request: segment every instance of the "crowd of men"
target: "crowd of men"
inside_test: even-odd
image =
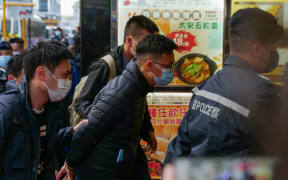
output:
[[[80,80],[73,76],[73,54],[64,43],[57,40],[41,42],[26,50],[23,49],[23,42],[20,38],[0,43],[0,180],[26,179],[33,180],[72,179],[80,180],[105,179],[114,180],[150,179],[147,158],[140,144],[140,138],[148,143],[150,153],[154,153],[158,147],[150,119],[146,98],[147,94],[153,91],[155,86],[165,86],[173,79],[175,66],[174,51],[177,47],[173,40],[159,34],[159,29],[153,21],[141,15],[130,18],[125,26],[124,37],[124,44],[111,51],[90,66],[88,75]],[[223,68],[208,80],[194,89],[189,109],[182,121],[176,137],[169,145],[164,163],[170,166],[177,157],[204,157],[208,156],[225,157],[244,157],[258,154],[267,155],[260,138],[263,132],[257,131],[258,125],[262,122],[258,115],[262,113],[263,104],[274,102],[279,96],[279,89],[266,78],[258,74],[271,71],[278,65],[279,57],[276,47],[277,41],[283,36],[284,31],[271,14],[256,8],[241,9],[233,15],[229,23],[230,55],[225,61]]]

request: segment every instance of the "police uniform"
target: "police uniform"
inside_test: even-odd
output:
[[[252,137],[250,137],[248,119],[251,112],[254,108],[254,104],[262,103],[274,96],[278,97],[278,88],[274,85],[266,78],[260,75],[256,72],[245,62],[238,57],[234,56],[229,56],[224,65],[223,69],[219,71],[210,79],[200,86],[193,89],[193,96],[190,103],[188,112],[183,119],[179,128],[178,133],[174,140],[169,144],[166,156],[165,162],[170,161],[172,157],[187,156],[197,157],[206,156],[245,156],[249,153],[254,153],[252,141]]]
[[[169,144],[165,159],[165,163],[171,162],[177,157],[185,156],[196,157],[211,156],[224,157],[234,157],[245,156],[255,153],[255,144],[253,136],[251,132],[251,122],[253,122],[252,116],[256,106],[263,104],[269,104],[270,100],[279,96],[279,89],[265,77],[259,74],[244,60],[237,56],[230,55],[225,62],[222,70],[218,71],[214,76],[201,85],[193,89],[193,95],[189,105],[189,109],[182,121],[178,130],[178,134]],[[234,22],[234,27],[240,25]],[[240,28],[240,34],[244,30]],[[237,31],[237,28],[231,30]]]

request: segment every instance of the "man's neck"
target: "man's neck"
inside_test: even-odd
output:
[[[257,63],[255,59],[249,55],[244,53],[236,53],[232,52],[229,54],[235,56],[239,57],[248,64],[256,71],[258,72],[259,70],[257,69],[258,67],[256,63]]]
[[[49,101],[49,98],[46,92],[45,94],[41,89],[39,84],[35,82],[37,80],[32,80],[29,84],[29,93],[31,101],[32,108],[34,108],[38,110],[42,110],[45,104]]]
[[[140,65],[141,64],[137,64],[136,62],[136,64],[139,70],[144,77],[148,83],[150,87],[152,87],[156,84],[155,83],[151,78],[145,69],[145,67]]]
[[[134,57],[134,56],[130,54],[128,46],[124,44],[123,47],[123,55],[127,61],[127,63],[131,61]]]

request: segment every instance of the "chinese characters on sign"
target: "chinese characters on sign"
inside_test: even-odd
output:
[[[7,18],[21,19],[24,18],[32,18],[33,16],[33,7],[32,0],[6,0],[6,3],[15,3],[20,5],[18,6],[12,5],[14,6],[7,5]],[[19,6],[24,3],[25,4],[29,4],[32,6]]]
[[[223,52],[224,6],[224,0],[145,0],[119,0],[118,3],[118,45],[123,44],[123,34],[125,26],[129,18],[138,15],[143,15],[151,19],[159,27],[160,33],[170,38],[177,44],[178,48],[174,53],[175,61],[176,62],[186,56],[195,54],[206,57],[214,63],[216,64],[216,69],[222,68]],[[173,87],[191,87],[197,85],[190,82],[190,83],[182,79],[179,72],[167,86]],[[190,61],[195,61],[192,59],[187,59]],[[210,69],[214,69],[212,66]]]
[[[185,93],[165,94],[165,93],[160,96],[158,96],[158,92],[155,96],[155,94],[150,94],[147,96],[148,108],[151,119],[153,125],[174,125],[178,126],[188,110],[188,106],[191,98],[192,97],[192,93]]]
[[[176,51],[178,51],[180,53],[184,51],[191,51],[192,48],[196,46],[197,46],[196,39],[196,37],[190,33],[185,31],[176,31],[167,35],[167,37],[171,39],[177,44],[178,48]]]
[[[219,29],[219,27],[218,22],[192,22],[188,21],[190,22],[186,22],[181,21],[178,25],[178,29],[182,29],[187,30],[195,29],[200,30],[200,29],[209,30],[215,30]]]
[[[159,125],[178,125],[180,124],[182,119],[186,113],[188,109],[188,107],[186,106],[155,106],[151,105],[153,106],[149,106],[149,111],[151,118],[151,120],[152,124]]]
[[[218,1],[212,0],[119,0],[119,4],[118,6],[122,8],[153,8],[158,7],[171,8],[175,8],[184,9],[188,7],[196,7],[200,9],[212,9],[212,8],[216,9],[220,9],[222,8],[222,4]]]
[[[150,93],[147,97],[148,107],[149,113],[151,117],[151,121],[153,125],[158,145],[156,153],[150,154],[149,152],[145,152],[149,161],[148,163],[149,167],[150,174],[152,177],[156,177],[161,176],[161,170],[164,159],[169,142],[176,136],[178,128],[183,118],[188,110],[188,106],[193,93]],[[147,145],[144,141],[142,143],[144,150]]]

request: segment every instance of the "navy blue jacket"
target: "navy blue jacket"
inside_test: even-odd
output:
[[[107,83],[108,82],[109,74],[110,69],[107,63],[107,62],[102,59],[100,59],[100,60],[92,64],[89,70],[88,78],[81,92],[79,97],[75,100],[75,110],[83,119],[87,119],[88,114],[90,111],[92,107],[93,102],[96,96],[100,91]],[[113,58],[115,62],[116,66],[116,72],[117,76],[121,75],[125,68],[124,69],[123,60],[123,46],[118,46],[118,47],[114,49],[110,52],[109,53]],[[145,115],[145,119],[143,122],[143,128],[140,137],[145,141],[149,140],[149,132],[154,131],[154,129],[150,120],[151,120],[148,110],[147,106],[147,111]]]
[[[254,120],[250,118],[255,107],[274,97],[278,97],[278,89],[266,78],[260,75],[256,72],[243,60],[235,56],[229,56],[224,65],[223,69],[219,71],[205,83],[193,89],[193,95],[190,103],[188,112],[183,119],[179,128],[177,135],[169,144],[165,160],[165,163],[172,162],[176,157],[185,156],[197,157],[210,156],[231,156],[246,156],[255,153],[254,145],[250,124]]]
[[[5,90],[5,85],[7,81],[6,74],[3,70],[2,71],[0,66],[0,94],[4,92]]]
[[[2,159],[0,165],[3,171],[0,175],[0,180],[19,180],[23,179],[32,180],[36,180],[40,154],[40,140],[39,131],[35,121],[30,103],[26,79],[23,79],[22,83],[18,86],[16,86],[15,82],[7,83],[9,87],[4,93],[0,95],[0,159]],[[45,105],[45,110],[47,114],[47,142],[46,151],[47,153],[45,171],[46,173],[45,180],[51,180],[55,179],[55,170],[57,167],[57,163],[56,152],[63,152],[65,148],[69,146],[72,137],[71,128],[63,128],[68,125],[64,123],[67,122],[69,117],[65,117],[62,102],[59,103],[49,103]],[[16,133],[11,137],[11,132],[12,128]],[[6,142],[10,139],[10,142]]]
[[[127,66],[127,68],[122,74],[111,81],[101,90],[94,100],[92,108],[88,116],[88,123],[80,127],[74,135],[72,140],[71,147],[67,161],[68,165],[76,168],[76,175],[77,175],[85,179],[115,179],[119,178],[130,179],[135,167],[138,154],[141,127],[143,122],[147,104],[145,100],[148,92],[152,90],[144,77],[139,70],[135,62],[131,61]],[[142,176],[144,172],[140,172],[137,179]]]

